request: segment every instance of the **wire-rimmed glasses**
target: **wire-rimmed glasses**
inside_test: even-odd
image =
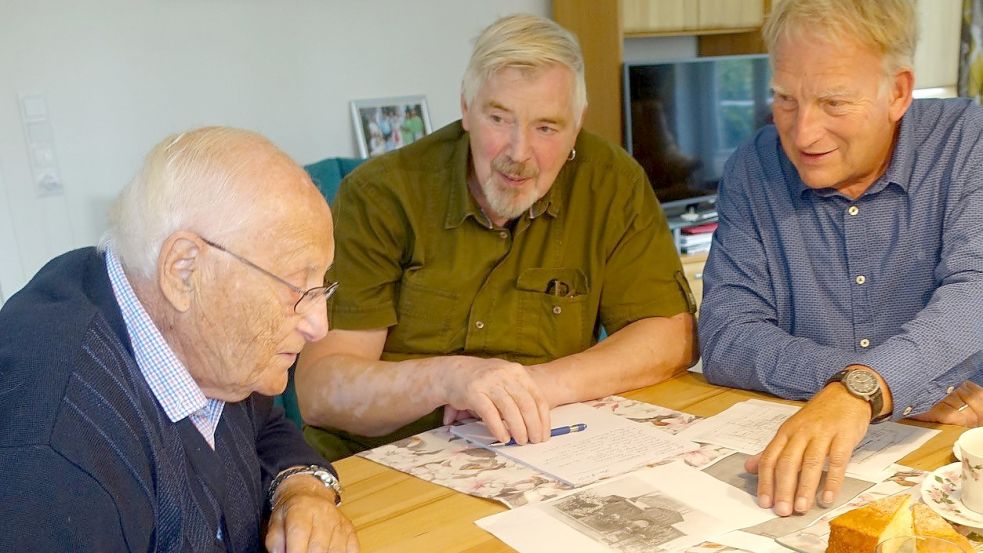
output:
[[[331,282],[325,285],[311,288],[307,290],[297,287],[286,280],[218,244],[211,241],[201,236],[202,241],[214,248],[226,253],[239,261],[252,268],[261,272],[271,278],[290,288],[295,293],[300,294],[300,297],[294,305],[294,312],[298,314],[303,314],[316,305],[321,301],[326,302],[339,286],[339,282]]]

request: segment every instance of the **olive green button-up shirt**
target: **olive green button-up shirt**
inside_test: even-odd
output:
[[[334,205],[336,258],[327,279],[341,282],[329,308],[332,329],[389,329],[382,359],[393,360],[454,354],[501,358],[525,364],[541,363],[585,350],[596,342],[600,324],[610,334],[637,320],[694,311],[694,301],[685,280],[666,220],[642,169],[624,150],[584,131],[576,141],[576,158],[566,163],[547,194],[507,228],[494,228],[468,190],[469,137],[458,121],[410,145],[360,166],[343,181]],[[408,434],[409,430],[363,444],[368,446]],[[441,421],[435,412],[427,425],[436,426]]]

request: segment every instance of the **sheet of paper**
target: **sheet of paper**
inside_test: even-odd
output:
[[[746,552],[751,553],[789,553],[788,549],[774,540],[741,531],[735,531],[724,535],[713,538],[712,542],[727,549],[707,549],[708,553],[720,553],[723,551]],[[698,553],[692,549],[685,553]]]
[[[758,524],[774,516],[770,511],[758,508],[751,496],[681,463],[670,464],[639,470],[627,475],[595,484],[551,501],[523,507],[478,520],[477,524],[520,552],[601,552],[638,553],[683,551],[741,527]]]
[[[687,440],[723,446],[743,453],[756,454],[766,447],[784,421],[797,411],[800,407],[753,399],[736,404],[719,414],[696,423],[676,436]],[[889,422],[869,426],[867,434],[855,450],[847,470],[849,474],[872,481],[879,481],[883,472],[892,464],[922,445],[939,431]]]
[[[538,444],[503,446],[490,446],[490,434],[481,422],[452,427],[451,432],[464,438],[575,487],[586,485],[607,477],[618,475],[667,458],[698,449],[698,445],[679,438],[646,424],[641,424],[583,404],[571,404],[556,408],[551,413],[551,426],[556,427],[583,423],[587,425],[585,430],[555,437]]]
[[[677,435],[688,440],[724,446],[742,453],[755,454],[763,450],[774,436],[781,424],[799,410],[797,406],[752,399],[735,404],[721,413],[698,422]]]
[[[818,502],[806,513],[785,517],[775,517],[763,523],[742,529],[745,532],[760,536],[771,540],[804,528],[874,485],[870,482],[847,476],[842,482],[840,491],[834,504],[828,507],[819,506]],[[749,455],[742,453],[736,453],[701,471],[739,489],[753,496],[757,493],[757,477],[743,469]]]

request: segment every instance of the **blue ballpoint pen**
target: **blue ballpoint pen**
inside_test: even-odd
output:
[[[553,437],[564,435],[570,433],[583,431],[586,429],[587,425],[583,423],[578,423],[576,424],[553,428],[550,432],[550,436]],[[517,445],[513,437],[512,439],[505,443],[498,442],[491,444],[495,446],[502,445],[502,446]]]

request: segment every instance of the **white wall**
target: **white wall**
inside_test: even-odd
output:
[[[474,36],[499,16],[517,11],[549,16],[550,0],[497,0],[493,2],[452,0],[169,0],[0,0],[0,287],[7,297],[22,286],[47,260],[69,249],[94,243],[102,233],[108,203],[135,172],[148,149],[169,133],[208,123],[246,127],[264,133],[302,164],[330,156],[354,156],[356,151],[348,102],[353,99],[426,94],[434,129],[458,118],[458,87]],[[63,194],[38,198],[31,170],[18,100],[21,94],[42,94],[46,100]]]
[[[916,3],[919,32],[919,38],[914,62],[916,73],[916,88],[937,87],[954,88],[958,79],[958,74],[962,5],[962,0],[920,0]]]

